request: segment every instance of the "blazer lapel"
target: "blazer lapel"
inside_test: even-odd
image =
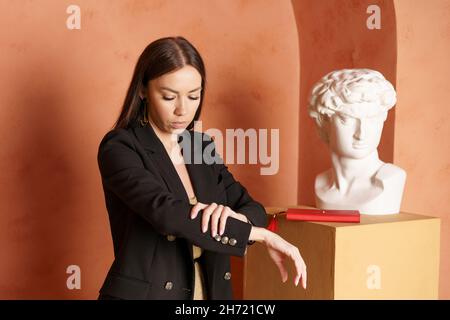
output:
[[[207,185],[212,181],[213,181],[206,164],[203,162],[203,158],[202,137],[201,133],[189,132],[190,136],[190,153],[183,152],[183,156],[185,160],[185,164],[191,180],[197,200],[203,203],[209,203],[213,202],[212,200],[211,187]],[[200,163],[195,163],[196,160],[201,160]]]
[[[157,169],[169,190],[179,199],[184,199],[188,201],[188,196],[180,178],[164,146],[157,136],[150,124],[146,126],[133,128],[138,139],[155,165]]]
[[[174,193],[179,198],[189,200],[187,194],[180,178],[166,150],[151,126],[149,125],[142,127],[137,127],[133,128],[136,136],[150,157],[151,157],[170,191]],[[187,147],[189,150],[181,149],[185,163],[196,197],[199,202],[208,203],[212,202],[211,189],[208,185],[212,178],[205,167],[207,165],[203,162],[202,153],[202,137],[201,133],[196,133],[186,130],[179,136],[179,144],[182,137],[186,137],[189,143],[183,143],[182,146]],[[200,164],[193,161],[201,159]]]
[[[135,126],[133,129],[138,140],[141,144],[150,158],[166,184],[168,190],[174,194],[176,198],[190,201],[181,180],[164,146],[150,125],[145,126]],[[191,244],[185,241],[191,259],[191,263],[193,266],[193,249]],[[194,180],[192,176],[190,180]],[[193,272],[193,267],[191,271]]]
[[[182,152],[185,163],[197,200],[203,203],[209,203],[213,202],[213,198],[211,185],[214,181],[214,177],[210,171],[205,169],[207,165],[203,162],[203,147],[202,134],[185,130],[181,136],[186,137],[190,143],[186,150],[182,149]],[[176,170],[167,152],[151,126],[149,125],[142,127],[138,126],[133,128],[136,136],[159,171],[169,190],[175,194],[179,199],[184,198],[189,201],[188,196]],[[214,290],[213,286],[215,274],[215,264],[216,254],[205,250],[202,255],[202,259],[206,265],[205,270],[208,290]],[[186,242],[192,261],[192,275],[194,278],[193,257],[193,251],[192,244]],[[201,159],[200,163],[195,163],[195,159]]]

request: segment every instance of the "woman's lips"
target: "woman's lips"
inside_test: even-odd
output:
[[[187,122],[171,122],[171,124],[170,124],[172,128],[179,129],[180,129],[184,128],[187,124]]]

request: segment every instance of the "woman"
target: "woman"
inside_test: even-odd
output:
[[[230,255],[244,256],[248,245],[256,241],[266,244],[269,255],[278,267],[284,283],[288,276],[283,261],[288,256],[294,263],[296,271],[295,284],[302,278],[302,285],[306,289],[306,267],[297,248],[266,229],[267,219],[263,206],[252,199],[247,191],[231,174],[221,161],[199,163],[185,160],[187,154],[203,154],[206,148],[214,147],[213,141],[204,134],[193,131],[193,124],[200,116],[206,81],[204,65],[199,53],[187,40],[181,37],[170,37],[157,40],[148,45],[138,60],[121,113],[113,129],[104,136],[98,149],[98,160],[113,239],[115,259],[100,290],[100,299],[232,299],[230,264]],[[180,137],[191,139],[190,149],[183,150],[180,145]],[[212,155],[216,160],[221,158],[213,149]]]

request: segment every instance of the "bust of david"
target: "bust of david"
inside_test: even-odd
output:
[[[380,142],[383,126],[389,110],[396,104],[396,93],[391,83],[385,79],[380,72],[368,69],[346,69],[330,72],[314,85],[309,102],[309,115],[314,119],[321,138],[329,147],[332,167],[316,176],[314,188],[317,208],[324,209],[358,210],[363,214],[378,215],[399,213],[406,177],[406,172],[394,164],[386,163],[379,159],[377,148]]]

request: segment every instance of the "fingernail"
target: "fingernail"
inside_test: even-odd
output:
[[[222,236],[224,231],[222,230],[220,230],[220,235]]]

